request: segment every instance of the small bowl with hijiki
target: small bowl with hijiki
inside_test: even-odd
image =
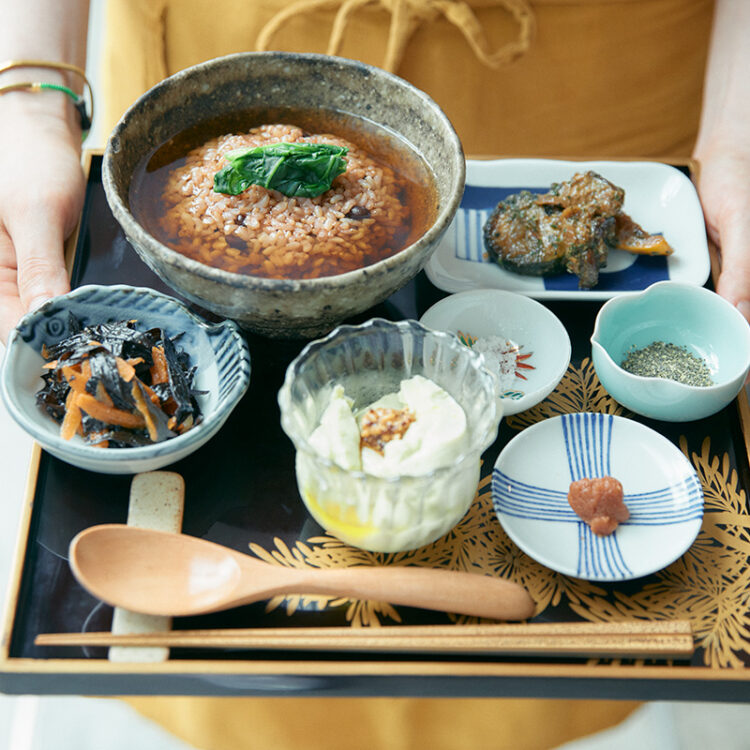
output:
[[[641,293],[616,297],[604,304],[597,316],[591,341],[593,363],[601,383],[613,398],[632,411],[650,418],[674,422],[689,421],[704,418],[724,408],[739,394],[750,369],[750,326],[736,308],[717,294],[700,286],[667,281],[654,284]]]
[[[194,452],[216,434],[247,389],[250,376],[250,353],[237,325],[231,321],[209,324],[175,299],[151,289],[120,285],[107,286],[87,285],[55,298],[23,317],[9,338],[2,370],[2,395],[11,416],[48,452],[63,461],[86,470],[112,474],[128,474],[154,470],[177,461]]]
[[[309,343],[288,368],[279,396],[282,426],[296,448],[296,478],[301,497],[313,517],[325,529],[350,545],[374,551],[395,552],[421,547],[443,536],[464,516],[477,492],[481,453],[495,441],[503,403],[496,397],[494,377],[483,367],[482,357],[448,333],[433,331],[412,320],[396,322],[374,319],[358,326],[341,325],[327,337]]]
[[[512,415],[532,407],[548,396],[561,380],[570,362],[571,346],[569,335],[560,320],[543,304],[521,294],[495,289],[481,289],[457,293],[441,300],[427,310],[419,321],[427,327],[456,334],[461,342],[475,351],[483,354],[485,365],[496,378],[498,395],[502,399],[505,415]]]

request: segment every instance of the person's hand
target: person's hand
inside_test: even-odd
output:
[[[4,341],[21,316],[51,297],[70,290],[63,254],[64,240],[74,229],[81,210],[85,185],[80,160],[80,134],[70,116],[53,100],[55,93],[34,94],[23,92],[0,97],[0,120],[0,340]]]
[[[750,151],[734,145],[723,147],[718,145],[699,155],[700,166],[698,188],[710,238],[721,250],[721,268],[716,291],[736,306],[750,322]]]

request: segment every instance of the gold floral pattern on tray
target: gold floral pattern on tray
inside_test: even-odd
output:
[[[580,412],[595,412],[626,416],[632,414],[611,397],[599,381],[591,361],[587,358],[582,361],[580,367],[571,364],[559,384],[549,396],[531,409],[506,417],[506,423],[513,429],[520,430],[544,419],[562,414]]]
[[[549,608],[565,606],[581,618],[592,622],[631,619],[690,619],[704,665],[715,667],[743,667],[750,654],[750,520],[747,510],[747,498],[727,455],[712,455],[709,437],[704,439],[698,451],[691,450],[684,435],[678,442],[698,473],[705,496],[704,522],[695,543],[683,556],[662,571],[621,588],[597,584],[556,573],[527,556],[508,537],[494,514],[489,474],[480,481],[476,498],[467,514],[451,532],[430,545],[402,553],[374,553],[354,548],[327,534],[297,542],[291,549],[278,538],[272,551],[251,543],[251,552],[269,563],[293,567],[327,567],[369,565],[417,565],[485,573],[509,578],[528,588],[537,605],[537,616]],[[546,400],[530,410],[507,418],[507,424],[518,431],[543,419],[563,413],[586,411],[628,415],[603,389],[588,358],[578,367],[571,365],[558,388]],[[353,626],[379,626],[386,620],[401,622],[399,611],[389,604],[319,596],[279,596],[267,602],[267,611],[284,608],[289,616],[301,608],[320,608],[346,606],[346,620]],[[473,618],[451,615],[452,620],[460,624]]]
[[[609,596],[586,596],[571,609],[588,620],[639,619],[688,619],[692,622],[696,645],[703,649],[704,664],[716,667],[745,667],[741,654],[747,655],[749,650],[747,639],[750,634],[750,590],[748,586],[750,542],[750,518],[747,514],[745,491],[738,488],[738,476],[731,468],[726,454],[721,458],[710,453],[710,439],[704,439],[699,452],[690,452],[683,437],[679,444],[696,468],[704,490],[705,512],[702,528],[693,546],[676,562],[647,580],[639,591],[627,596],[618,591]]]

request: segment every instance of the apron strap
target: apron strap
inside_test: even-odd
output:
[[[514,61],[529,49],[536,27],[534,14],[528,0],[491,0],[487,6],[495,5],[504,9],[513,16],[519,27],[518,38],[493,51],[479,20],[466,0],[296,0],[271,18],[260,31],[255,46],[260,52],[269,49],[273,38],[285,23],[293,17],[318,10],[337,10],[328,44],[327,55],[339,54],[350,16],[357,10],[366,6],[378,6],[388,11],[391,17],[385,57],[381,67],[390,72],[396,72],[402,60],[411,36],[423,24],[442,16],[460,30],[476,57],[484,64],[492,68],[498,68]]]

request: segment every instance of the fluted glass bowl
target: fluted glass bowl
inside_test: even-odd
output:
[[[481,453],[495,441],[503,407],[496,395],[494,378],[483,366],[483,357],[460,343],[453,334],[431,331],[415,321],[390,322],[378,318],[358,326],[341,325],[325,338],[311,342],[289,366],[279,396],[282,427],[296,447],[296,474],[299,491],[308,510],[321,526],[350,545],[373,551],[390,552],[409,550],[432,542],[448,532],[465,514],[474,498],[479,478]],[[360,471],[347,471],[315,451],[309,440],[329,402],[334,386],[340,383],[352,400],[355,413],[387,394],[398,391],[402,381],[417,375],[427,377],[450,394],[466,413],[469,434],[468,447],[449,464],[423,474],[382,478]]]

